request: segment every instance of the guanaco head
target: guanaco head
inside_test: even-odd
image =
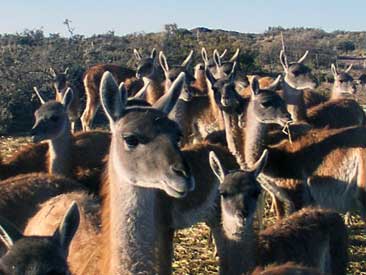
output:
[[[102,78],[100,86],[100,96],[103,108],[108,118],[112,135],[111,147],[109,155],[109,166],[117,175],[121,179],[130,184],[137,186],[151,188],[162,189],[170,196],[178,198],[184,197],[190,191],[194,190],[194,181],[189,167],[184,159],[178,145],[181,137],[181,132],[176,122],[168,119],[168,115],[173,108],[180,95],[184,82],[185,75],[182,72],[173,83],[170,89],[151,107],[126,106],[127,92],[123,82],[119,87],[113,77],[109,72],[105,72]]]
[[[178,76],[181,72],[185,72],[185,82],[187,86],[190,86],[195,79],[189,72],[189,67],[191,63],[193,54],[193,50],[190,51],[190,52],[183,62],[179,65],[168,65],[167,59],[165,55],[162,51],[159,54],[159,61],[160,65],[164,72],[165,78],[165,89],[168,90],[172,84],[173,82]]]
[[[241,113],[242,111],[244,102],[242,98],[238,93],[235,88],[235,83],[234,81],[236,73],[236,62],[232,67],[232,71],[228,75],[223,77],[219,79],[216,79],[207,66],[205,70],[206,76],[210,87],[214,94],[215,101],[219,108],[223,111],[229,113],[234,113],[232,112]]]
[[[265,150],[259,160],[250,168],[243,170],[227,171],[213,151],[210,152],[209,159],[210,165],[212,170],[219,180],[220,183],[219,190],[221,201],[222,222],[225,233],[230,239],[238,239],[245,233],[252,229],[253,221],[258,197],[261,191],[260,185],[257,181],[257,177],[261,172],[265,165],[267,160],[268,151]]]
[[[352,67],[352,63],[345,71],[339,73],[334,64],[331,64],[331,70],[334,78],[334,82],[332,92],[332,98],[341,98],[350,96],[354,95],[356,91],[356,87],[354,81],[352,77],[349,73]]]
[[[43,103],[39,109],[35,113],[35,123],[31,131],[31,134],[33,137],[34,142],[37,142],[48,139],[55,139],[60,136],[66,131],[70,131],[70,124],[68,116],[68,110],[72,102],[73,98],[73,92],[71,88],[68,88],[63,97],[61,103],[53,100],[46,102],[42,100]]]
[[[137,49],[134,49],[134,54],[137,61],[137,64],[136,77],[140,79],[144,77],[149,78],[154,74],[157,68],[157,62],[156,58],[157,56],[157,52],[155,48],[153,48],[149,57],[143,58]]]
[[[61,72],[57,72],[55,69],[51,68],[50,69],[50,75],[51,73],[53,88],[54,86],[56,93],[56,97],[58,93],[62,93],[67,87],[67,81],[69,68],[66,68],[65,71]]]
[[[233,68],[234,63],[238,61],[237,60],[239,56],[240,49],[238,48],[233,55],[228,61],[224,61],[222,60],[225,55],[227,51],[226,49],[220,54],[218,50],[216,48],[213,53],[213,58],[211,59],[208,58],[205,48],[202,48],[201,54],[204,62],[210,71],[214,76],[216,79],[220,79],[229,75],[231,72]]]
[[[273,90],[275,85],[272,85],[266,89],[260,89],[259,83],[257,77],[253,77],[250,85],[251,91],[251,96],[247,111],[247,121],[254,120],[258,121],[265,124],[275,123],[283,126],[287,123],[291,121],[291,116],[288,112],[284,100]]]
[[[70,244],[79,225],[80,219],[79,211],[76,203],[73,203],[65,215],[59,226],[52,236],[23,236],[17,229],[4,219],[0,219],[0,239],[8,250],[5,255],[0,258],[0,274],[5,275],[66,275],[71,274],[68,267],[67,260],[68,252]]]
[[[309,52],[307,50],[305,53],[297,62],[288,63],[286,54],[284,50],[281,50],[280,55],[280,62],[283,67],[285,75],[284,79],[287,84],[294,88],[299,90],[308,89],[314,89],[317,84],[315,79],[311,72],[310,68],[303,64],[304,61],[308,55]]]

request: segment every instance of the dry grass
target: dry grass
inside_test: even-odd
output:
[[[173,267],[175,275],[210,275],[218,273],[218,262],[214,255],[213,246],[209,244],[209,228],[202,223],[191,228],[177,232],[175,239],[174,260]],[[350,261],[348,270],[348,274],[366,275],[366,231],[364,223],[360,220],[358,216],[351,216],[350,235],[350,245],[349,249],[350,255]],[[29,142],[29,138],[23,137],[0,137],[0,149],[2,158],[8,156],[23,144]],[[264,220],[266,225],[274,224],[275,220],[272,214],[269,210],[269,203],[267,200],[266,215]]]

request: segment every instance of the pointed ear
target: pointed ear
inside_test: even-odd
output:
[[[53,235],[53,239],[57,241],[60,245],[66,252],[66,255],[69,247],[69,246],[77,230],[80,222],[80,215],[78,207],[76,202],[72,202],[63,219],[59,226],[56,230]]]
[[[189,54],[186,58],[182,63],[181,66],[185,67],[187,69],[190,64],[192,60],[193,52],[193,50],[191,50]]]
[[[153,48],[151,52],[150,57],[151,59],[155,60],[155,59],[157,55],[157,53],[156,48]]]
[[[164,53],[162,52],[164,51],[160,51],[159,56],[159,61],[160,65],[162,68],[165,74],[168,74],[169,70],[169,66],[168,65],[167,60]]]
[[[237,64],[238,63],[234,62],[232,68],[232,69],[228,77],[230,81],[230,82],[234,82],[236,76],[237,68]]]
[[[283,49],[280,52],[280,60],[281,64],[283,67],[285,71],[286,73],[288,69],[288,64],[286,55]]]
[[[233,62],[237,61],[240,51],[240,50],[238,47],[236,51],[229,61],[232,62]]]
[[[69,109],[74,98],[74,94],[73,90],[69,87],[66,91],[62,99],[62,104],[65,108],[66,110],[70,110]]]
[[[221,65],[221,61],[219,53],[217,49],[215,49],[213,53],[213,58],[216,65],[216,66],[221,67],[222,63]]]
[[[0,217],[0,240],[9,250],[14,244],[14,243],[23,237],[22,233],[10,222],[6,219],[2,217]]]
[[[217,156],[214,151],[210,151],[209,156],[209,160],[210,166],[213,172],[217,177],[219,180],[221,184],[222,182],[223,184],[226,173],[226,172]]]
[[[223,49],[225,50],[220,54],[220,59],[221,59],[226,55],[227,51],[227,49]]]
[[[207,52],[205,48],[203,47],[201,51],[201,55],[205,65],[207,65],[209,62]]]
[[[257,96],[260,92],[260,88],[258,80],[256,76],[254,76],[250,84],[251,90],[252,97],[253,96]]]
[[[309,53],[308,49],[303,56],[296,62],[299,63],[303,63],[307,56],[308,56]]]
[[[51,66],[50,71],[50,73],[52,77],[56,77],[56,75],[57,75],[55,71]]]
[[[38,87],[33,87],[33,91],[34,90],[42,105],[45,104],[46,101],[41,95],[37,88]]]
[[[127,91],[122,84],[118,88],[117,84],[112,75],[108,70],[103,75],[101,80],[100,87],[100,95],[101,103],[103,107],[105,113],[109,120],[111,129],[112,129],[115,122],[121,117],[125,107],[127,95]]]
[[[334,64],[332,62],[331,67],[331,71],[335,79],[338,77],[338,72]]]
[[[134,54],[134,55],[137,61],[140,61],[142,59],[141,54],[137,51],[139,50],[135,49],[133,50]]]
[[[176,103],[181,93],[185,80],[185,73],[181,72],[172,84],[170,88],[158,101],[153,104],[153,107],[167,114],[172,110]]]
[[[265,149],[262,154],[258,161],[251,167],[252,173],[253,171],[256,178],[260,173],[261,173],[267,162],[268,156],[268,151],[269,150]]]
[[[67,67],[64,72],[65,75],[67,75],[69,71],[69,67]]]
[[[267,87],[265,88],[272,91],[276,91],[278,89],[281,82],[282,76],[280,73],[275,80]]]
[[[345,73],[349,73],[353,66],[353,64],[350,64],[346,70],[345,69]]]

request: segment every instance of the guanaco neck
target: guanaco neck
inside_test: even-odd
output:
[[[154,269],[154,259],[155,253],[154,249],[155,235],[157,230],[155,225],[156,221],[154,218],[155,214],[157,192],[149,188],[138,187],[133,185],[125,179],[116,165],[116,154],[111,153],[108,164],[109,206],[110,215],[109,217],[109,238],[110,242],[109,249],[110,249],[109,270],[108,274],[124,275],[133,274],[155,274]],[[115,152],[116,147],[112,141],[111,152]],[[104,220],[102,224],[106,224]]]
[[[144,86],[145,84],[150,83],[147,88],[146,91],[146,99],[148,103],[152,104],[156,102],[164,93],[164,88],[162,84],[162,81],[157,71],[155,70],[151,75],[147,77],[143,77]]]
[[[239,124],[240,119],[238,115],[234,113],[230,114],[226,112],[223,112],[223,116],[225,127],[225,133],[229,151],[233,154],[235,158],[239,165],[242,169],[246,167],[245,162],[244,147],[245,137],[245,133],[244,129]]]
[[[72,136],[70,128],[70,123],[66,117],[67,122],[66,120],[65,124],[64,131],[57,137],[48,141],[49,147],[49,165],[48,172],[51,174],[57,174],[62,175],[68,177],[72,176]]]
[[[283,83],[284,95],[284,99],[287,105],[287,109],[288,111],[291,115],[293,121],[296,122],[301,121],[305,121],[307,118],[306,108],[303,95],[303,91],[292,87],[285,81]]]
[[[208,91],[208,85],[207,87],[206,77],[204,73],[205,72],[200,71],[196,71],[194,76],[196,80],[195,81],[193,85],[196,88],[203,94],[201,95],[207,95]]]
[[[254,114],[253,105],[250,103],[248,107],[247,114],[245,134],[245,141],[244,148],[246,164],[250,167],[252,167],[258,159],[259,159],[265,148],[265,141],[268,130],[267,124],[262,123],[258,120]]]

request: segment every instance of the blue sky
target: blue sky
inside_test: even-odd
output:
[[[66,27],[61,23],[67,18],[71,20],[76,33],[80,34],[89,35],[96,33],[105,33],[111,30],[120,35],[128,33],[145,31],[150,32],[161,31],[166,23],[177,23],[179,27],[190,29],[199,26],[203,26],[211,28],[218,28],[243,32],[263,32],[269,26],[298,27],[315,27],[324,29],[328,31],[340,30],[355,31],[366,31],[366,0],[251,0],[225,0],[182,0],[178,1],[170,0],[127,0],[88,0],[58,0],[54,1],[38,0],[2,0],[0,14],[0,33],[10,33],[21,32],[25,29],[43,28],[45,33],[59,33],[67,36]]]

